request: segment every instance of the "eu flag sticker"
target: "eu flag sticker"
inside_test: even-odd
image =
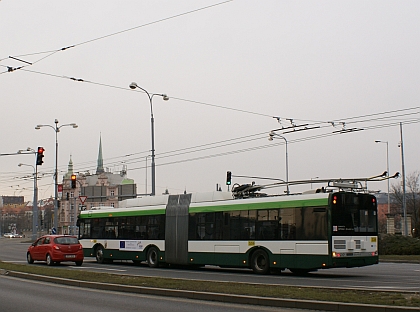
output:
[[[120,249],[124,249],[125,247],[125,241],[120,241]]]

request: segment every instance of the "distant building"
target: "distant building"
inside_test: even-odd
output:
[[[8,205],[22,205],[24,202],[24,196],[0,196],[0,207],[2,207]]]
[[[78,173],[76,176],[76,189],[71,189],[71,177],[74,173],[73,164],[71,157],[68,166],[68,171],[63,178],[63,190],[61,196],[61,204],[59,208],[59,214],[58,218],[59,228],[59,233],[75,234],[74,227],[77,215],[81,209],[90,209],[93,207],[107,206],[118,207],[118,202],[125,199],[137,197],[136,185],[133,179],[127,178],[127,171],[125,166],[119,173],[114,173],[104,170],[102,150],[102,143],[100,138],[96,174],[84,173]],[[82,204],[80,197],[86,196],[86,201]]]
[[[19,204],[13,203],[6,204],[0,207],[0,236],[8,232],[16,234],[16,233],[20,233],[29,227],[32,228],[31,222],[32,212],[28,217],[26,203],[23,202]]]

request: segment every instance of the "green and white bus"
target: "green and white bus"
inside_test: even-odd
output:
[[[223,267],[251,268],[255,273],[261,274],[288,269],[297,274],[323,269],[341,267],[357,267],[378,264],[377,202],[375,196],[364,192],[343,191],[338,189],[327,191],[323,190],[317,193],[294,195],[270,196],[263,194],[248,192],[253,196],[236,196],[229,192],[220,192],[168,195],[131,199],[120,202],[120,208],[104,207],[93,208],[81,212],[78,220],[80,241],[83,246],[85,257],[96,257],[97,262],[102,263],[114,260],[130,260],[136,263],[147,262],[150,267],[156,267],[160,265],[187,265],[196,266],[213,265]]]

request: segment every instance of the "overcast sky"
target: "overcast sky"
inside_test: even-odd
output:
[[[75,172],[95,172],[100,135],[102,136],[104,167],[117,174],[126,164],[129,178],[136,180],[139,194],[146,191],[146,157],[151,151],[150,106],[147,94],[128,88],[133,81],[151,93],[166,93],[170,98],[169,102],[156,95],[153,99],[153,111],[155,119],[156,194],[168,189],[170,193],[214,191],[218,182],[225,191],[226,170],[233,172],[233,183],[268,183],[263,180],[238,178],[234,175],[286,179],[284,139],[267,141],[270,130],[295,126],[295,130],[303,129],[302,125],[312,129],[282,134],[288,140],[289,180],[369,177],[386,171],[386,144],[376,144],[375,139],[388,142],[390,173],[401,172],[400,121],[403,125],[404,156],[406,175],[419,169],[420,1],[248,1],[170,0],[128,1],[55,1],[1,0],[0,5],[0,72],[1,134],[0,154],[13,154],[20,149],[45,147],[44,165],[40,166],[39,197],[44,198],[54,195],[55,134],[52,128],[34,129],[37,124],[54,125],[54,120],[59,119],[59,126],[75,122],[79,128],[63,127],[58,135],[60,181],[72,156]],[[34,165],[34,155],[0,156],[0,195],[23,195],[31,201],[33,181],[24,178],[34,172],[30,166],[17,167],[19,163]],[[386,191],[386,183],[369,184],[370,189]],[[147,192],[151,191],[150,166],[147,171]],[[291,187],[291,191],[301,191],[303,187]],[[280,193],[285,189],[274,189],[269,192]]]

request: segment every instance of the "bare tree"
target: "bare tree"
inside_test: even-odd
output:
[[[413,236],[416,237],[420,236],[420,171],[415,171],[406,177],[406,204],[407,214],[411,214],[412,222],[412,227],[414,230]],[[401,183],[396,184],[392,184],[391,189],[392,202],[391,209],[391,213],[396,216],[396,224],[400,224],[399,220],[403,211],[402,212],[403,192]]]

